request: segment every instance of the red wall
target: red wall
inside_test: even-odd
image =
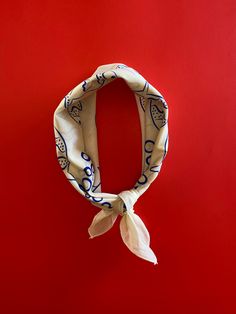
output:
[[[25,1],[2,2],[1,9],[0,49],[1,74],[1,204],[1,212],[0,307],[1,314],[11,313],[38,314],[110,313],[209,314],[232,314],[236,312],[235,302],[235,200],[233,186],[235,175],[235,100],[236,96],[235,81],[235,29],[236,8],[235,1],[132,1]],[[124,63],[136,69],[164,95],[169,107],[169,150],[158,178],[136,204],[135,210],[143,219],[151,235],[151,245],[160,260],[157,267],[132,255],[121,241],[118,222],[107,234],[93,240],[88,239],[87,229],[97,209],[79,195],[67,181],[57,163],[52,122],[53,113],[60,101],[71,88],[90,76],[98,65],[115,62]],[[119,80],[99,91],[97,112],[98,134],[103,191],[116,193],[131,187],[140,174],[141,160],[141,142],[138,114],[133,95],[123,81]]]

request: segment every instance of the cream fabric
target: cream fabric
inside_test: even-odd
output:
[[[140,196],[144,193],[159,174],[168,149],[168,109],[167,104],[162,95],[135,70],[123,64],[116,63],[99,66],[91,77],[82,82],[69,92],[60,103],[54,114],[54,127],[57,158],[62,169],[67,178],[77,191],[85,197],[94,205],[101,209],[94,218],[88,230],[91,239],[108,231],[113,225],[120,214],[120,230],[122,239],[131,252],[143,259],[157,264],[157,259],[150,246],[150,238],[149,233],[142,220],[134,211],[134,205]],[[117,195],[101,191],[101,180],[99,170],[99,160],[97,142],[97,135],[95,119],[96,111],[96,91],[117,78],[123,78],[134,94],[139,112],[142,134],[142,164],[141,175],[134,187]],[[158,207],[157,199],[152,201]]]

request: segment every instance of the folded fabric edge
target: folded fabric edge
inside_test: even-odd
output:
[[[93,238],[101,235],[105,233],[112,228],[118,216],[117,214],[112,211],[107,211],[103,209],[97,213],[94,217],[92,222],[88,229],[88,232],[90,236],[89,239],[93,239]]]
[[[150,239],[148,231],[145,225],[139,216],[133,213],[128,213],[123,216],[120,222],[120,231],[122,239],[125,244],[131,252],[140,258],[150,262],[157,266],[158,263],[156,256],[150,247]]]

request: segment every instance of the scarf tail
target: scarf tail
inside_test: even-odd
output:
[[[120,223],[120,231],[122,239],[125,244],[132,253],[141,258],[150,262],[154,263],[154,265],[158,264],[157,259],[154,253],[150,247],[150,238],[149,233],[145,225],[139,216],[133,212],[127,211],[122,217]],[[113,211],[101,210],[94,218],[88,230],[91,239],[92,238],[102,235],[112,228],[119,214]]]

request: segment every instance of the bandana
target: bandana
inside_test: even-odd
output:
[[[123,64],[116,63],[99,66],[92,76],[79,84],[66,95],[54,112],[54,129],[56,144],[56,152],[58,161],[67,179],[79,193],[89,200],[93,205],[99,207],[100,211],[94,218],[88,230],[91,238],[104,234],[113,226],[118,216],[121,216],[120,223],[120,231],[122,239],[131,252],[143,259],[157,264],[157,259],[150,246],[150,238],[149,233],[142,220],[134,211],[134,205],[138,199],[148,188],[157,177],[161,169],[163,161],[167,153],[168,147],[168,109],[167,104],[162,95],[135,70]],[[101,191],[101,181],[99,169],[99,161],[97,141],[97,134],[95,118],[96,112],[96,91],[114,80],[121,77],[133,92],[136,100],[140,119],[142,135],[142,169],[140,177],[132,188],[117,194],[106,193]]]

